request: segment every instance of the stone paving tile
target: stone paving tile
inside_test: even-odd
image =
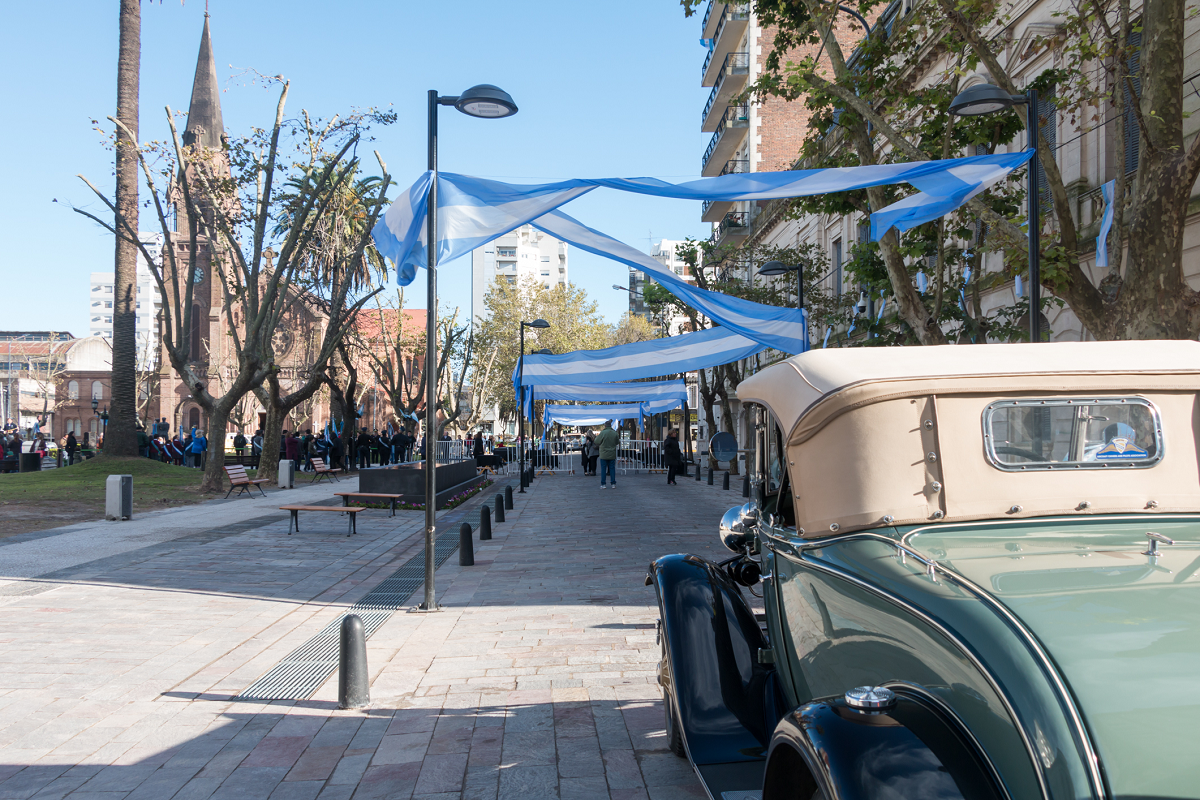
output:
[[[441,613],[398,612],[367,642],[372,704],[366,711],[337,711],[335,675],[309,701],[229,702],[231,698],[419,550],[420,514],[364,516],[353,540],[315,528],[288,539],[286,522],[259,519],[231,534],[216,529],[60,570],[52,589],[27,598],[16,587],[3,599],[17,614],[0,616],[0,798],[174,798],[294,798],[298,800],[563,798],[663,800],[704,797],[690,766],[667,751],[659,691],[654,678],[656,601],[643,580],[647,562],[663,553],[689,551],[720,556],[715,530],[721,511],[738,501],[734,494],[689,481],[667,495],[662,476],[626,476],[615,493],[578,476],[541,477],[494,528],[494,540],[477,543],[475,567],[461,568],[452,557],[437,573]],[[455,531],[458,518],[474,522],[493,490],[439,519],[439,530]],[[563,507],[590,509],[590,514],[563,517]]]

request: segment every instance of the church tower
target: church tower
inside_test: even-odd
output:
[[[220,380],[219,369],[225,342],[220,342],[222,297],[220,282],[213,280],[213,243],[201,228],[197,238],[195,254],[190,252],[190,222],[185,202],[178,192],[172,200],[176,218],[176,233],[173,239],[177,263],[182,268],[194,260],[195,266],[189,359],[197,375],[205,376],[208,381]],[[182,138],[184,146],[205,161],[205,167],[189,166],[189,182],[194,203],[208,227],[213,223],[213,209],[205,200],[194,175],[195,169],[204,168],[228,178],[229,166],[224,150],[226,139],[220,103],[220,91],[210,33],[209,16],[205,14],[186,126]],[[204,426],[203,412],[190,397],[190,390],[172,368],[165,354],[161,360],[162,413],[170,418],[174,411],[173,427],[188,431],[193,425]]]

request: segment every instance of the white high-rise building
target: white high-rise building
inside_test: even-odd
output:
[[[158,316],[162,307],[161,294],[152,273],[140,251],[137,258],[137,311],[136,334],[138,342],[138,360],[144,366],[152,366],[158,359]],[[112,335],[114,296],[113,272],[91,272],[89,306],[89,335],[111,339]],[[138,235],[152,258],[161,259],[162,235],[142,232]]]
[[[526,224],[487,244],[472,251],[472,313],[478,319],[486,315],[484,299],[488,289],[498,277],[512,284],[518,284],[530,276],[549,289],[559,285],[566,286],[568,279],[568,245]]]
[[[691,274],[687,264],[679,255],[677,249],[686,242],[674,240],[662,240],[652,245],[650,256],[689,283],[694,283],[694,278]],[[652,281],[644,272],[631,268],[629,278],[630,297],[629,302],[629,313],[645,318],[657,327],[665,322],[645,306],[643,296],[644,290]],[[687,317],[682,315],[673,315],[671,319],[666,321],[667,330],[664,335],[677,335],[689,321]]]

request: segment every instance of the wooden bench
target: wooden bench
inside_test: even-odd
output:
[[[314,477],[312,483],[318,482],[321,477],[332,477],[335,482],[339,480],[336,475],[336,471],[329,468],[324,459],[317,457],[311,459],[314,469]]]
[[[301,511],[345,513],[349,515],[348,536],[356,534],[356,514],[367,509],[359,507],[315,506],[301,505],[280,506],[280,510],[287,510],[291,513],[288,535],[292,535],[293,529],[298,533],[298,513]]]
[[[248,492],[252,493],[252,488],[258,487],[265,498],[265,490],[261,489],[261,484],[270,483],[269,479],[250,479],[247,474],[245,467],[241,465],[224,466],[231,485],[226,497],[226,500],[235,488],[240,489],[239,496]]]
[[[382,498],[390,500],[391,508],[390,516],[394,517],[396,510],[396,502],[404,495],[398,494],[380,493],[348,492],[346,493],[335,493],[335,496],[343,497],[343,507],[349,507],[350,498]]]

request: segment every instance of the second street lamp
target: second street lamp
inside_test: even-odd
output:
[[[960,116],[977,116],[989,114],[1022,104],[1026,105],[1026,123],[1028,146],[1034,152],[1028,164],[1028,195],[1029,329],[1031,342],[1041,342],[1040,317],[1040,194],[1037,172],[1039,161],[1038,141],[1039,137],[1038,94],[1035,89],[1029,89],[1025,95],[1011,95],[1000,87],[989,84],[980,84],[966,89],[953,99],[949,108],[951,113]]]
[[[546,329],[551,327],[550,323],[543,319],[539,318],[531,322],[520,321],[520,353],[518,361],[518,385],[517,408],[519,419],[519,436],[518,440],[519,458],[519,493],[525,493],[526,478],[525,467],[525,445],[524,400],[525,388],[523,382],[524,336],[524,329],[528,327],[538,329]]]
[[[795,272],[797,277],[797,309],[804,310],[803,284],[804,264],[788,265],[776,260],[772,260],[763,264],[758,271],[758,275],[769,276],[776,276],[785,274],[789,272]],[[805,351],[809,347],[807,315],[805,315],[803,340]]]
[[[431,179],[427,200],[428,204],[426,241],[427,257],[427,310],[425,372],[426,387],[424,433],[425,447],[425,542],[424,599],[420,608],[428,611],[437,610],[435,586],[436,454],[436,423],[437,367],[436,349],[437,333],[437,285],[436,274],[438,241],[437,230],[437,158],[438,108],[442,105],[451,105],[469,116],[485,118],[503,118],[517,113],[517,106],[506,92],[491,84],[481,84],[472,87],[458,96],[440,96],[436,90],[428,90],[428,169]]]

